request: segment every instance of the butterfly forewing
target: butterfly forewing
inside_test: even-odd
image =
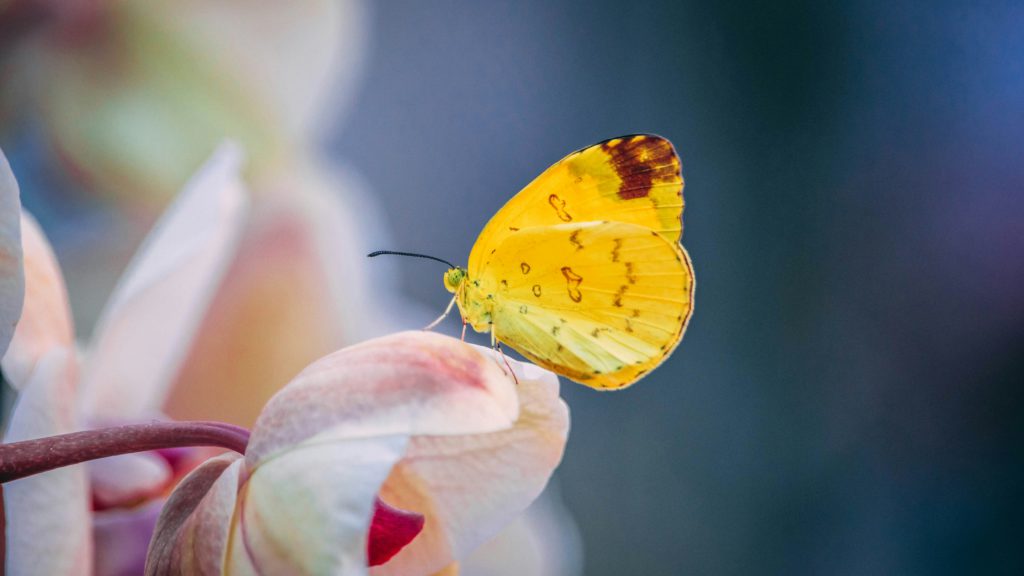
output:
[[[496,336],[538,364],[595,388],[619,388],[627,386],[656,366],[673,350],[681,337],[692,310],[694,282],[689,258],[679,244],[648,228],[623,222],[585,222],[524,228],[507,236],[488,256],[478,274],[482,285],[494,293],[493,328]]]
[[[682,230],[681,217],[684,203],[682,196],[683,182],[679,158],[669,140],[653,135],[634,135],[612,139],[574,152],[549,168],[507,203],[486,225],[473,249],[469,259],[470,274],[479,269],[488,255],[510,235],[527,227],[559,225],[592,221],[612,221],[632,223],[653,230],[668,240],[678,242]]]

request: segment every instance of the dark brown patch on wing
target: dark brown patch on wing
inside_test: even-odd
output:
[[[654,184],[673,183],[678,182],[682,189],[681,165],[673,147],[669,141],[661,137],[650,135],[635,135],[605,142],[600,145],[603,151],[609,155],[610,162],[621,180],[618,196],[624,200],[648,197]]]
[[[521,270],[524,275],[529,274],[531,268],[529,264],[525,262],[521,262]]]

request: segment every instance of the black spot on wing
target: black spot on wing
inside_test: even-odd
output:
[[[575,230],[569,237],[569,242],[575,247],[576,251],[582,250],[584,247],[579,240],[579,236],[580,232],[579,230]]]
[[[550,205],[554,210],[558,218],[564,222],[571,222],[573,219],[571,215],[565,210],[566,202],[555,194],[550,194],[548,200]]]
[[[637,280],[637,277],[634,270],[634,262],[625,262],[626,272],[626,277],[629,284],[635,284]]]
[[[582,294],[579,288],[583,280],[581,276],[577,274],[568,266],[563,266],[561,271],[567,282],[567,291],[570,298],[574,302],[579,303],[582,299]]]
[[[623,307],[622,299],[628,289],[627,285],[621,285],[618,290],[614,297],[613,304],[616,307]]]

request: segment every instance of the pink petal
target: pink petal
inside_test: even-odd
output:
[[[25,282],[23,267],[20,225],[20,192],[16,181],[4,154],[0,150],[0,357],[6,351],[21,313],[24,298]]]
[[[568,409],[559,397],[557,377],[535,366],[510,361],[517,373],[519,384],[520,415],[513,428],[492,433],[463,436],[418,436],[413,439],[405,457],[394,469],[381,491],[381,498],[396,506],[423,514],[427,520],[422,533],[389,562],[372,570],[374,575],[402,575],[429,574],[467,556],[473,549],[494,536],[538,497],[561,458],[568,433]]]
[[[23,213],[21,219],[21,230],[24,255],[26,293],[22,315],[9,349],[2,362],[4,374],[15,388],[21,388],[29,379],[37,361],[53,347],[73,348],[73,327],[64,280],[59,266],[48,241],[36,222],[29,214]]]
[[[237,147],[225,144],[198,172],[146,240],[113,294],[99,323],[82,385],[84,409],[94,417],[128,418],[159,409],[166,395],[167,390],[234,252],[246,206],[245,190],[239,176],[241,157]]]
[[[56,576],[81,574],[84,566],[91,566],[92,542],[88,490],[84,466],[71,466],[7,483],[3,492],[6,521],[6,571],[11,574],[44,574]],[[14,409],[5,441],[10,442],[69,432],[77,429],[73,403],[75,376],[74,356],[68,349],[54,348],[40,359],[31,379],[22,392]]]
[[[291,378],[316,359],[341,347],[345,342],[344,321],[337,311],[338,300],[334,299],[309,219],[289,201],[268,201],[264,198],[255,203],[237,254],[212,302],[163,409],[175,419],[213,419],[250,427],[269,398]]]
[[[385,563],[413,540],[422,530],[425,520],[421,514],[405,511],[391,506],[377,498],[369,532],[367,553],[369,566],[375,566]]]
[[[382,244],[372,203],[363,201],[358,182],[315,165],[300,164],[282,169],[253,187],[254,204],[240,247],[200,329],[163,409],[175,419],[215,419],[251,427],[268,399],[311,362],[344,346],[393,331],[399,317],[406,326],[420,322],[383,279],[388,262],[368,260],[365,253]]]
[[[210,459],[184,478],[168,499],[157,522],[147,555],[146,574],[152,576],[173,574],[218,575],[225,573],[223,567],[232,527],[232,520],[235,512],[241,470],[244,462],[239,454],[229,453]]]
[[[444,435],[492,432],[510,427],[519,413],[515,386],[492,359],[456,339],[429,332],[414,331],[383,337],[341,350],[314,363],[300,374],[269,402],[254,427],[246,457],[253,469],[265,458],[300,443],[331,441],[380,436],[425,434]]]

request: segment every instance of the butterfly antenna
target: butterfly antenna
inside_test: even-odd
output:
[[[432,256],[423,254],[399,251],[383,250],[370,252],[367,256],[371,258],[382,255],[394,255],[407,256],[427,259],[446,264],[451,268],[457,268],[457,266],[446,260]]]

